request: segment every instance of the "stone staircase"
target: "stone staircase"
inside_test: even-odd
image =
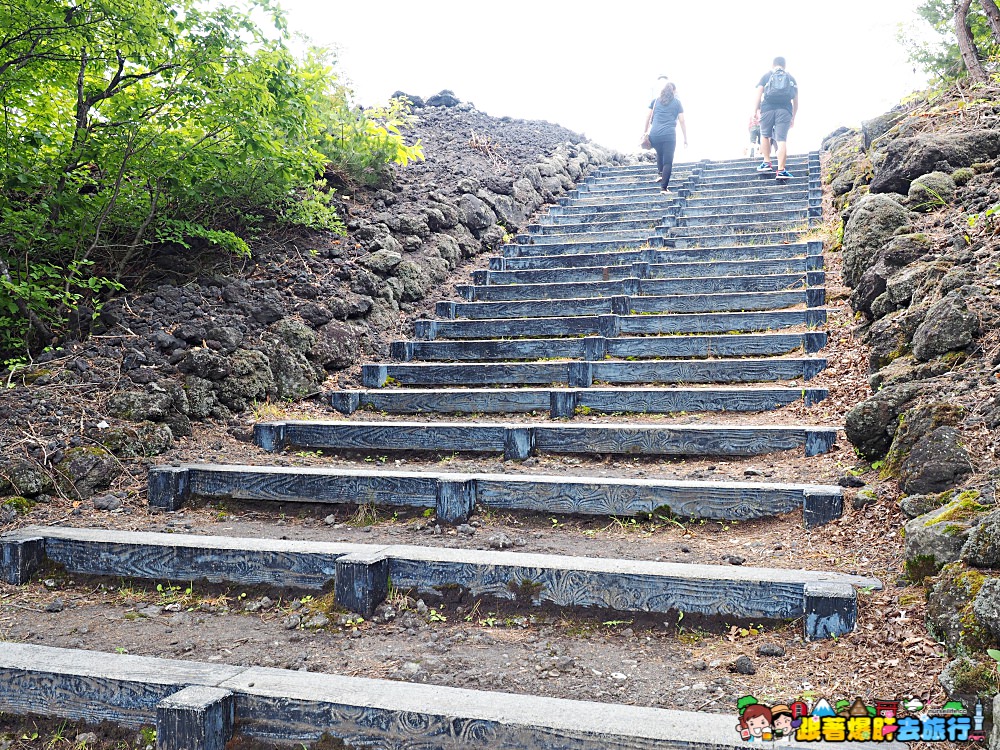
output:
[[[756,424],[753,414],[824,400],[827,391],[802,385],[827,366],[820,353],[826,343],[822,243],[802,239],[821,217],[818,154],[789,158],[795,178],[784,185],[757,174],[749,160],[682,164],[675,170],[676,195],[661,196],[650,165],[605,168],[590,177],[520,236],[436,308],[436,319],[416,321],[413,340],[392,343],[390,362],[363,365],[361,390],[337,391],[329,398],[338,418],[257,423],[254,440],[263,451],[294,449],[421,454],[437,451],[501,454],[507,461],[545,454],[687,457],[760,455],[793,449],[811,457],[831,449],[837,430],[805,424]],[[3,537],[2,576],[8,583],[22,584],[48,560],[74,573],[321,589],[332,581],[338,604],[369,617],[392,587],[428,594],[456,586],[474,595],[516,600],[520,605],[641,613],[690,612],[712,617],[802,619],[805,638],[830,638],[854,629],[858,587],[879,588],[878,580],[822,571],[706,565],[404,545],[328,543],[48,527],[23,529]],[[192,464],[153,468],[149,476],[149,506],[174,511],[193,498],[431,508],[441,522],[460,523],[479,510],[630,516],[666,511],[690,519],[748,520],[801,510],[807,527],[840,517],[841,488],[827,485],[664,480],[581,476]],[[212,712],[236,716],[252,734],[303,741],[324,731],[362,742],[415,742],[439,735],[440,701],[423,686],[312,675],[298,679],[269,670],[188,667],[164,662],[165,688],[146,701],[179,738],[212,724],[216,739],[233,731]],[[646,709],[642,723],[606,718],[608,705],[556,700],[550,710],[567,718],[554,723],[513,696],[446,689],[453,724],[448,746],[498,747],[496,730],[511,716],[527,716],[508,739],[512,747],[696,747],[706,724],[697,715]],[[139,709],[105,684],[157,672],[159,665],[69,654],[69,672],[51,668],[52,654],[13,646],[0,652],[0,674],[17,676],[0,689],[0,708],[37,709],[22,696],[35,683],[78,691],[81,681],[102,695],[103,717],[121,720]],[[268,701],[327,723],[290,726],[253,685],[266,683]],[[719,723],[711,747],[739,747],[740,738]],[[669,418],[678,412],[715,414],[716,423],[685,424]],[[488,720],[493,727],[480,733],[455,728]],[[614,706],[620,719],[638,710]]]

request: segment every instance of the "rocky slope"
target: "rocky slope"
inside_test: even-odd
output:
[[[261,239],[249,264],[169,246],[156,249],[144,289],[109,302],[78,342],[41,356],[32,366],[5,372],[0,416],[0,497],[10,496],[7,514],[54,495],[86,500],[101,495],[119,481],[143,475],[142,459],[164,453],[175,439],[192,435],[192,422],[210,419],[222,422],[269,401],[292,401],[317,395],[328,376],[347,376],[363,355],[380,355],[389,339],[400,337],[425,302],[440,297],[443,279],[472,258],[501,244],[544,204],[565,192],[582,174],[619,157],[556,124],[490,117],[444,91],[424,102],[415,96],[417,121],[408,137],[422,139],[428,160],[397,171],[391,183],[379,189],[341,188],[336,201],[349,230],[345,239],[328,234],[269,235]]]
[[[986,653],[1000,638],[1000,581],[991,570],[1000,567],[1000,509],[996,505],[998,428],[1000,424],[1000,308],[997,297],[1000,281],[1000,107],[996,89],[977,91],[973,100],[959,90],[911,102],[865,124],[860,131],[842,129],[826,139],[823,148],[830,153],[828,181],[841,217],[843,269],[857,323],[856,336],[869,347],[869,393],[847,415],[845,431],[858,452],[882,478],[896,482],[898,503],[905,514],[906,577],[928,586],[928,627],[954,658],[939,679],[948,692],[991,696],[997,692],[995,662]]]

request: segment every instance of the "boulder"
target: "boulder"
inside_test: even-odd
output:
[[[979,572],[969,569],[960,562],[945,565],[928,592],[928,602],[926,618],[928,628],[935,637],[945,644],[951,654],[971,649],[977,650],[989,641],[988,631],[978,625],[974,611],[974,602],[988,578]]]
[[[905,113],[901,112],[894,112],[890,111],[869,120],[862,122],[861,130],[863,138],[863,150],[867,151],[870,149],[874,141],[885,134],[901,120],[905,117]]]
[[[922,322],[913,335],[913,354],[917,360],[926,361],[951,351],[964,348],[970,344],[981,329],[981,322],[979,316],[968,308],[967,302],[959,292],[955,291],[933,304]]]
[[[902,491],[909,493],[921,493],[938,492],[956,486],[970,474],[973,469],[968,453],[962,445],[961,433],[954,427],[944,426],[935,429],[918,440],[902,464],[899,474]]]
[[[136,390],[122,391],[112,394],[107,403],[108,413],[113,416],[134,421],[162,421],[170,412],[174,399],[172,395],[162,388],[156,389],[150,387],[143,391]],[[208,352],[203,348],[202,352]]]
[[[877,371],[910,352],[912,338],[928,310],[925,306],[907,308],[899,312],[888,313],[874,321],[868,328],[863,337],[864,342],[870,346],[869,363],[870,371]]]
[[[360,353],[360,341],[354,328],[346,323],[336,322],[331,322],[318,329],[315,343],[308,353],[311,359],[330,371],[343,369],[352,365],[357,361]]]
[[[920,388],[912,383],[895,387],[882,389],[868,399],[857,404],[847,415],[845,421],[845,431],[849,440],[857,449],[860,455],[869,460],[881,458],[889,448],[895,434],[899,416],[906,404],[920,394]]]
[[[921,211],[931,211],[949,205],[954,198],[956,187],[955,182],[951,176],[945,172],[935,171],[921,176],[911,182],[907,195],[907,201],[914,210]]]
[[[14,495],[29,498],[42,494],[49,493],[53,488],[53,483],[48,473],[34,462],[25,458],[13,458],[5,460],[0,459],[0,495]]]
[[[421,265],[413,261],[403,261],[396,269],[396,277],[403,284],[399,297],[400,301],[414,301],[422,299],[426,296],[432,285],[430,275]]]
[[[939,508],[946,502],[954,497],[954,492],[948,491],[948,492],[932,494],[922,494],[908,495],[902,498],[899,502],[900,509],[910,519],[929,513]]]
[[[909,137],[897,138],[889,143],[885,160],[878,169],[870,187],[872,193],[906,193],[912,181],[921,176],[937,170],[945,169],[950,172],[959,167],[967,167],[977,162],[986,161],[1000,155],[1000,130],[986,128],[956,133],[927,133]]]
[[[991,634],[994,640],[1000,640],[1000,578],[986,578],[982,583],[973,601],[973,609],[977,622]]]
[[[445,89],[436,94],[429,97],[425,100],[425,105],[429,106],[454,107],[460,104],[461,100],[456,97],[453,91]]]
[[[121,464],[107,449],[97,446],[82,446],[68,449],[63,458],[54,468],[59,478],[59,483],[65,493],[83,499],[90,499],[96,492],[108,489],[114,480],[118,478],[122,472]]]
[[[208,399],[209,403],[215,399],[229,410],[239,412],[247,410],[254,401],[262,401],[269,395],[277,392],[276,381],[267,356],[256,350],[239,349],[228,358],[229,376],[211,386],[215,397]],[[188,399],[192,400],[192,391],[197,389],[199,384],[191,382],[189,377],[188,390]],[[209,410],[214,411],[212,403]]]
[[[119,458],[135,458],[150,457],[162,454],[171,446],[174,436],[169,425],[158,423],[148,422],[125,428],[111,428],[91,434],[93,438]]]
[[[972,531],[962,551],[962,560],[968,564],[978,568],[994,568],[1000,566],[1000,511],[995,510],[986,514]],[[981,510],[985,511],[989,510],[991,506],[978,506]]]
[[[393,251],[385,249],[381,249],[360,259],[359,262],[365,267],[381,275],[386,276],[390,274],[402,261],[402,256],[400,252]]]
[[[896,229],[907,225],[910,213],[898,201],[888,196],[880,195],[867,195],[862,197],[852,212],[844,230],[843,247],[843,271],[845,282],[852,288],[858,283],[866,270],[875,264],[882,246],[888,243]]]
[[[466,193],[459,199],[459,207],[462,223],[472,231],[477,232],[493,225],[497,219],[496,215],[485,202],[470,193]]]
[[[972,529],[978,523],[980,515],[979,506],[975,499],[970,500],[960,496],[939,508],[910,520],[904,526],[905,548],[905,569],[909,578],[918,583],[926,576],[933,575],[945,565],[959,560],[964,546]]]

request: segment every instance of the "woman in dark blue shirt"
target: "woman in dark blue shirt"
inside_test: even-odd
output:
[[[645,131],[657,156],[657,171],[660,176],[661,192],[668,195],[676,142],[676,124],[680,124],[684,139],[684,145],[687,146],[686,126],[683,107],[676,97],[676,86],[670,82],[666,82],[659,96],[650,105],[650,111],[647,117]]]

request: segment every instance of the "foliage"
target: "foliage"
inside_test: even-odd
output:
[[[315,182],[330,162],[346,177],[371,183],[385,177],[388,165],[422,157],[420,145],[407,146],[399,130],[408,123],[408,103],[399,100],[383,110],[364,112],[350,105],[350,90],[336,77],[329,54],[317,49],[298,57],[290,52],[284,16],[271,0],[250,0],[242,7],[193,0],[0,0],[0,152],[0,359],[60,342],[70,312],[85,304],[95,312],[104,297],[140,280],[152,245],[166,245],[176,252],[219,250],[245,256],[265,225],[302,226],[344,233],[325,182]]]
[[[910,61],[944,83],[968,75],[960,53],[955,31],[955,20],[952,0],[923,0],[915,11],[928,26],[900,30],[899,41],[906,47]],[[996,60],[1000,54],[1000,41],[993,36],[986,18],[977,1],[970,6],[968,19],[975,43],[980,51],[987,60]]]

